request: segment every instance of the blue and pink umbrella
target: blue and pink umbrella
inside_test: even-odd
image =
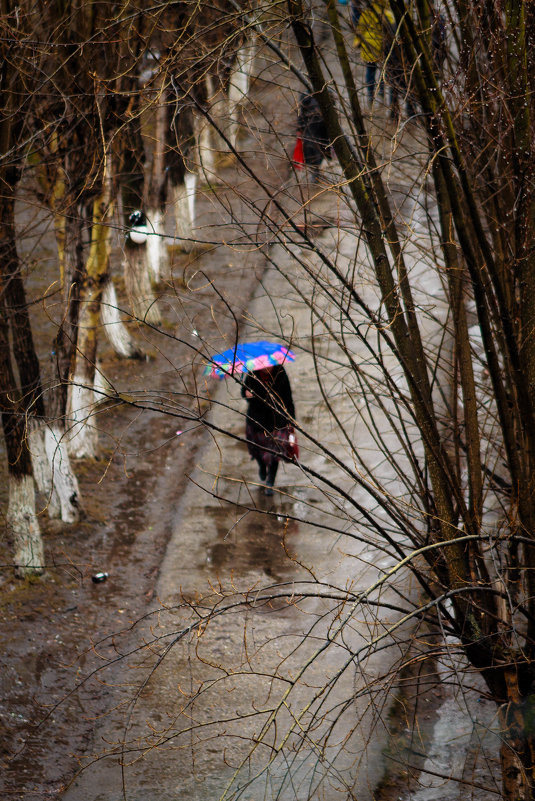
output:
[[[204,371],[204,375],[220,379],[230,375],[256,371],[295,360],[295,354],[282,344],[264,341],[259,342],[241,343],[219,354],[213,356]]]

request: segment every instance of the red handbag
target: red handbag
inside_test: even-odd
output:
[[[302,137],[298,135],[294,149],[292,160],[294,165],[297,169],[301,169],[305,163],[304,159],[303,142]]]
[[[289,428],[288,435],[288,458],[295,460],[299,459],[299,446],[297,441],[297,437],[293,428]]]

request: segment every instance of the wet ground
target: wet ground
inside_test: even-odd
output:
[[[123,407],[103,408],[98,417],[101,459],[78,462],[75,467],[83,498],[85,514],[81,522],[71,527],[48,520],[44,510],[39,518],[45,541],[46,575],[30,583],[14,580],[10,566],[10,544],[4,532],[0,539],[0,624],[3,646],[0,658],[0,795],[6,799],[23,798],[27,801],[56,797],[77,768],[77,755],[85,752],[98,718],[108,706],[108,689],[93,682],[90,689],[73,692],[81,676],[86,676],[103,661],[98,642],[114,632],[124,630],[141,617],[154,595],[159,569],[189,476],[206,439],[202,428],[161,413]],[[192,380],[184,371],[191,363],[196,327],[217,350],[226,335],[235,335],[235,320],[224,303],[229,297],[238,322],[264,270],[263,256],[254,250],[206,247],[193,254],[181,254],[171,246],[172,271],[158,289],[163,315],[162,333],[131,330],[148,357],[142,361],[119,360],[101,335],[98,354],[104,371],[118,388],[149,388],[169,397],[184,390],[183,380]],[[54,242],[46,215],[34,210],[30,188],[19,210],[20,225],[25,227],[25,244],[23,248],[34,335],[45,376],[48,370],[55,311],[53,292],[48,288],[56,278]],[[233,215],[240,217],[233,194],[225,220],[210,188],[203,188],[199,200],[199,240],[213,242],[238,236],[229,222]],[[0,463],[0,511],[5,514],[7,492],[4,458]],[[121,291],[120,252],[114,251],[114,269],[120,304],[127,304]],[[273,558],[266,543],[254,542],[255,555],[269,566]],[[247,178],[230,167],[221,170],[221,181],[246,182]],[[270,87],[257,80],[256,101],[269,103]],[[209,558],[216,565],[230,555],[215,543]],[[105,582],[94,584],[91,577],[102,570],[110,575]],[[224,199],[225,187],[218,187],[219,197]],[[47,499],[40,498],[41,510]],[[39,301],[48,292],[49,300]]]
[[[89,718],[82,700],[69,705],[60,703],[92,663],[98,664],[98,651],[93,647],[103,636],[128,625],[142,615],[154,592],[155,582],[176,511],[203,438],[201,428],[190,430],[179,440],[176,430],[187,427],[158,413],[138,412],[125,407],[102,413],[100,423],[103,432],[109,431],[109,439],[102,435],[102,460],[76,464],[86,514],[81,523],[66,527],[40,517],[45,541],[47,569],[45,578],[26,583],[10,578],[9,543],[2,541],[1,627],[3,644],[0,674],[0,727],[3,771],[3,797],[33,799],[53,797],[76,765],[75,754],[83,750],[107,693],[97,694],[91,698]],[[168,368],[166,354],[158,353],[148,363],[118,363],[109,355],[109,365],[123,386],[132,386],[133,380],[160,374],[161,390],[174,390],[176,376]],[[244,296],[254,288],[258,268],[252,267],[246,282],[241,276],[239,290]],[[94,584],[90,577],[101,571],[110,573],[107,582]],[[171,348],[173,359],[187,358],[175,342]],[[215,258],[210,263],[215,275]]]
[[[240,442],[223,446],[201,429],[164,414],[122,407],[103,410],[100,417],[102,460],[77,464],[87,516],[77,526],[63,527],[41,518],[45,536],[47,576],[33,583],[15,582],[9,569],[9,543],[2,539],[1,623],[4,646],[0,661],[0,732],[3,798],[30,801],[58,797],[82,761],[87,770],[67,792],[68,801],[121,799],[128,788],[128,799],[213,799],[239,754],[241,700],[252,689],[247,676],[230,691],[208,694],[208,703],[192,705],[196,720],[211,722],[214,708],[219,718],[236,715],[240,726],[221,768],[220,728],[195,742],[182,733],[180,698],[198,681],[209,681],[213,670],[234,670],[238,653],[246,652],[244,675],[250,668],[249,646],[291,671],[295,666],[278,647],[291,642],[297,628],[314,619],[326,628],[322,604],[300,607],[285,600],[250,605],[243,613],[194,635],[183,652],[174,652],[153,682],[142,685],[133,714],[121,704],[132,695],[145,654],[138,644],[158,634],[156,655],[169,632],[178,631],[192,611],[188,603],[205,591],[229,599],[259,587],[290,584],[303,576],[325,575],[333,583],[368,581],[369,564],[388,565],[372,547],[363,560],[305,523],[319,504],[317,489],[290,467],[282,469],[277,483],[282,493],[272,502],[262,495]],[[254,310],[254,323],[271,331],[288,325],[294,310],[285,285],[265,275],[265,253],[224,246],[189,255],[174,253],[174,268],[159,293],[166,298],[162,333],[141,334],[149,361],[118,361],[103,342],[103,368],[120,388],[158,387],[162,395],[181,389],[182,366],[189,364],[197,330],[217,349],[235,323],[206,281],[209,277],[240,317],[245,309]],[[471,773],[467,753],[477,753],[482,740],[476,714],[453,704],[439,681],[401,695],[386,729],[393,735],[389,755],[396,768],[374,797],[383,801],[479,798],[466,790],[475,782],[487,787],[481,765]],[[223,221],[212,191],[205,189],[201,201],[200,239],[229,242],[237,235],[232,219],[244,217],[233,191],[216,190],[230,210]],[[362,798],[371,798],[382,773],[386,731],[374,729],[370,742],[350,744],[351,771],[362,753],[372,768],[362,767]],[[281,103],[281,94],[267,73],[255,90],[256,115]],[[304,384],[297,392],[300,420],[321,430],[318,402]],[[47,364],[50,337],[44,305],[34,304],[41,360]],[[292,127],[287,102],[275,116],[273,152],[294,143],[280,135]],[[353,723],[342,731],[370,723],[351,698],[358,688],[352,677],[344,691]],[[280,190],[285,175],[282,161],[257,167]],[[227,167],[221,177],[247,194],[251,189],[246,175]],[[421,789],[418,772],[427,758],[436,774],[437,787]],[[339,246],[336,218],[326,214],[318,230],[328,247],[329,233]],[[45,270],[32,274],[34,298],[42,294],[52,279]],[[292,773],[305,789],[310,770],[308,752]],[[463,759],[466,784],[446,783],[447,773]],[[270,777],[272,795],[285,790],[280,764]],[[52,277],[54,262],[51,240],[39,239]],[[270,697],[271,688],[257,680],[251,693],[264,700]],[[310,683],[335,670],[335,659],[319,666]],[[348,788],[327,787],[317,797],[339,799]],[[288,305],[280,320],[275,317],[269,298]],[[100,570],[110,573],[106,581],[94,585],[91,576]],[[266,797],[267,789],[255,785],[248,798]],[[221,408],[240,405],[239,398],[225,396]],[[193,659],[200,655],[207,672],[205,679]],[[321,464],[320,454],[306,453],[311,465]],[[218,501],[219,495],[235,502],[230,509]],[[444,736],[451,747],[447,762],[439,760],[445,756]],[[254,139],[245,139],[242,146],[254,151]],[[369,676],[378,675],[377,665],[369,664]],[[117,760],[127,754],[128,772]],[[205,490],[193,491],[190,476]],[[262,277],[271,283],[263,296]],[[351,558],[351,575],[342,561]],[[145,759],[136,763],[141,748]],[[256,289],[255,307],[249,304]],[[225,458],[219,463],[218,446]]]

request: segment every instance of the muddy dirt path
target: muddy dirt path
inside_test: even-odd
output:
[[[4,533],[0,540],[0,620],[3,644],[0,660],[0,793],[4,799],[32,801],[57,797],[78,766],[76,755],[84,752],[96,721],[107,705],[106,686],[72,692],[79,680],[101,664],[100,640],[138,620],[152,598],[159,568],[188,478],[204,440],[203,430],[159,413],[123,407],[104,408],[98,417],[102,459],[94,462],[86,460],[75,465],[86,511],[82,522],[69,527],[48,521],[44,512],[40,520],[45,539],[47,571],[44,578],[29,583],[14,580],[9,565],[9,541]],[[243,245],[248,236],[233,223],[246,217],[245,205],[230,187],[237,187],[245,195],[252,190],[249,177],[234,166],[221,170],[222,184],[214,191],[204,187],[199,198],[199,239],[205,242],[226,242],[232,245],[210,246],[193,255],[174,253],[171,274],[159,289],[164,318],[162,332],[136,332],[149,356],[145,362],[118,360],[102,337],[100,348],[103,370],[117,386],[130,390],[149,386],[164,394],[183,390],[179,375],[190,366],[196,330],[216,348],[234,331],[235,320],[213,289],[232,302],[232,312],[240,321],[264,269],[263,253]],[[288,167],[281,135],[292,130],[293,117],[272,76],[267,72],[255,82],[253,104],[246,112],[249,125],[256,120],[257,133],[244,135],[241,145],[252,157],[259,131],[281,155],[275,176],[278,181]],[[32,301],[43,295],[55,276],[54,246],[49,221],[36,211],[32,223],[33,237],[25,252]],[[51,303],[35,303],[32,308],[35,337],[45,373],[49,362],[52,337]],[[272,121],[279,124],[276,136],[266,127],[263,108],[270,108]],[[0,511],[5,515],[6,495],[4,472],[0,477]],[[90,577],[101,570],[110,574],[106,582],[94,584]],[[257,153],[257,169],[264,172],[272,167]],[[119,257],[116,252],[117,285],[120,293]]]

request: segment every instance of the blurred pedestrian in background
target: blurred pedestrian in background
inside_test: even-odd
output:
[[[364,0],[350,0],[349,5],[350,19],[353,26],[356,29],[364,6],[365,4]]]
[[[311,179],[313,183],[319,176],[319,168],[324,158],[332,160],[332,153],[328,133],[317,101],[312,94],[302,94],[299,101],[297,123],[297,140],[293,156],[294,165],[298,168],[305,166],[311,168],[312,175]]]
[[[358,21],[354,42],[354,46],[360,47],[361,60],[366,64],[365,82],[369,104],[372,105],[376,90],[376,71],[382,67],[385,49],[385,30],[394,25],[394,16],[386,0],[374,0],[361,11]],[[384,80],[382,76],[379,83],[379,94],[384,97]]]

